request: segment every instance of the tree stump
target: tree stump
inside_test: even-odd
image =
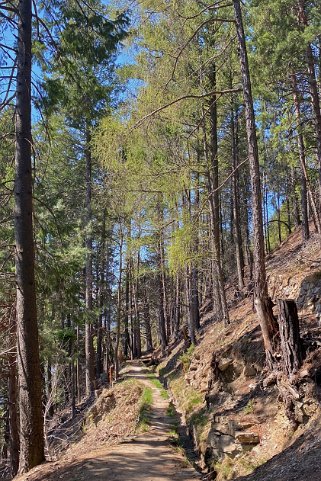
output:
[[[303,355],[301,338],[300,337],[300,331],[299,322],[296,304],[294,300],[283,300],[279,299],[278,302],[280,315],[278,320],[280,335],[281,346],[283,357],[283,368],[288,377],[298,371],[302,364]]]

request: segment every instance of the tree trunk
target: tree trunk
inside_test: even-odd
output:
[[[163,218],[163,213],[161,205],[160,206],[160,199],[157,206],[159,228],[158,239],[157,252],[158,274],[158,285],[159,293],[158,291],[159,303],[158,326],[158,333],[159,341],[161,345],[162,352],[164,352],[167,345],[166,324],[166,304],[165,281],[165,268],[164,261],[163,238],[162,228]]]
[[[105,275],[107,251],[106,242],[106,209],[104,209],[103,215],[101,235],[101,248],[98,256],[97,263],[97,279],[98,291],[99,307],[100,311],[97,320],[97,338],[96,361],[96,377],[98,380],[103,372],[103,325],[102,327],[105,299]]]
[[[194,344],[196,340],[195,335],[195,331],[199,329],[200,325],[199,299],[198,290],[198,269],[196,264],[198,256],[199,244],[198,231],[192,232],[191,249],[194,259],[193,258],[188,269],[189,297],[190,338]],[[192,200],[191,191],[187,197],[190,222],[195,230],[198,226],[199,191],[199,179],[197,177],[194,199],[194,201]]]
[[[234,114],[234,107],[232,102],[231,115],[231,123],[232,145],[232,165],[233,173],[232,177],[233,193],[233,208],[234,232],[233,234],[236,252],[236,261],[238,280],[238,286],[241,291],[244,287],[244,260],[242,244],[240,213],[239,202],[239,184],[238,161],[238,116]]]
[[[143,281],[144,290],[143,305],[143,313],[144,323],[146,338],[146,348],[147,352],[149,352],[153,351],[153,344],[151,327],[150,316],[149,305],[147,291],[147,283],[146,276],[144,276]]]
[[[20,411],[20,461],[19,468],[20,472],[25,472],[44,461],[44,442],[42,400],[42,382],[40,366],[34,266],[35,259],[33,230],[32,175],[31,152],[32,141],[31,128],[31,56],[32,4],[31,0],[19,0],[17,60],[16,106],[15,117],[15,136],[16,140],[15,155],[15,185],[14,189],[15,197],[15,255],[17,298],[16,307],[18,350],[19,401]]]
[[[129,299],[130,295],[129,291],[130,289],[129,274],[129,266],[127,261],[126,273],[125,286],[125,303],[124,324],[124,354],[125,358],[128,358],[129,352],[131,348],[130,345],[129,324]]]
[[[217,219],[217,210],[215,214],[215,207],[213,197],[213,186],[211,178],[211,173],[209,167],[209,159],[205,121],[203,127],[203,131],[204,153],[206,161],[208,167],[206,175],[206,182],[209,199],[211,234],[210,239],[212,251],[212,272],[213,310],[216,316],[223,319],[225,325],[229,324],[229,316],[228,312],[222,272],[220,260],[220,243],[218,238],[217,240],[217,234],[219,237],[219,216]],[[216,135],[211,134],[211,149],[217,148],[217,132]],[[211,130],[215,127],[214,118],[215,110],[212,110],[211,114],[212,118],[211,124]]]
[[[190,266],[186,268],[186,281],[187,289],[188,307],[188,311],[187,322],[188,332],[191,343],[196,344],[195,329],[192,301],[191,277],[191,270]]]
[[[164,301],[163,286],[162,275],[159,271],[158,275],[159,295],[158,293],[159,303],[158,326],[158,335],[162,350],[164,352],[167,345],[166,328],[166,322],[164,310]],[[163,268],[162,267],[160,259],[159,262],[159,269]]]
[[[279,244],[281,244],[282,240],[281,220],[280,200],[280,196],[278,192],[276,195],[276,198],[277,212],[277,216],[278,234]]]
[[[210,197],[210,206],[212,221],[213,249],[214,277],[214,289],[217,290],[216,296],[219,306],[219,315],[223,320],[226,326],[229,322],[229,316],[226,299],[223,276],[221,264],[221,247],[220,224],[219,181],[218,158],[217,116],[217,95],[212,95],[210,102],[210,151],[211,169],[209,173]],[[210,77],[210,81],[211,89],[216,90],[216,66],[213,62]]]
[[[120,236],[120,241],[119,264],[119,271],[118,286],[117,299],[116,330],[116,334],[115,357],[115,379],[117,380],[119,376],[120,367],[119,352],[120,343],[121,321],[121,311],[122,289],[122,274],[123,266],[122,268],[123,260],[123,234],[121,231]]]
[[[141,335],[140,322],[139,299],[139,280],[140,258],[140,253],[138,250],[137,259],[137,267],[135,284],[133,287],[134,293],[133,291],[134,305],[135,312],[134,333],[135,356],[135,357],[140,359],[141,355]]]
[[[313,55],[312,48],[310,43],[307,48],[308,73],[313,111],[314,113],[315,132],[316,138],[316,147],[317,157],[319,169],[319,206],[318,213],[321,218],[321,115],[319,94],[317,85]]]
[[[295,169],[291,166],[290,172],[291,186],[290,184],[292,194],[291,195],[292,210],[294,222],[295,227],[296,227],[300,226],[301,222],[300,214],[299,203],[298,197],[296,193],[296,183],[297,185],[296,173]]]
[[[178,338],[179,331],[180,327],[181,315],[181,288],[180,275],[178,272],[176,275],[175,296],[174,319],[174,323],[173,334],[174,340],[177,340]]]
[[[308,195],[310,200],[311,205],[318,228],[318,232],[320,233],[319,216],[309,184],[308,176],[306,167],[305,148],[301,125],[301,112],[299,95],[295,73],[291,75],[293,93],[293,97],[298,127],[297,128],[297,141],[299,153],[299,158],[301,170],[301,200],[302,222],[302,236],[304,240],[308,240],[310,235],[309,230],[308,207]]]
[[[92,287],[93,280],[92,275],[92,210],[91,199],[92,201],[92,161],[90,144],[91,138],[89,126],[86,126],[86,145],[85,149],[86,167],[86,239],[86,246],[87,252],[86,256],[85,283],[85,301],[87,316],[85,327],[85,350],[86,366],[85,370],[86,392],[87,396],[91,395],[94,390],[95,378],[94,353],[92,327],[92,320],[91,318],[93,306]]]
[[[76,401],[77,389],[76,376],[75,355],[75,336],[76,332],[75,328],[74,321],[72,321],[72,329],[71,350],[71,400],[72,418],[74,418],[76,414]]]
[[[8,360],[9,362],[8,395],[9,428],[10,436],[9,442],[10,446],[10,467],[12,478],[17,474],[19,466],[19,451],[20,447],[19,436],[18,413],[18,388],[17,384],[16,361],[16,355],[10,355]]]
[[[317,80],[315,70],[315,66],[313,52],[311,45],[312,44],[308,44],[306,49],[307,69],[308,79],[310,87],[311,101],[313,111],[314,115],[315,133],[316,143],[316,150],[319,169],[319,206],[318,213],[321,218],[321,117],[320,100],[319,96]],[[299,16],[299,25],[304,27],[308,27],[308,21],[307,16],[305,10],[305,0],[298,0]]]
[[[240,0],[233,0],[239,49],[241,68],[243,92],[245,105],[246,124],[248,151],[252,192],[253,242],[254,270],[254,293],[256,310],[258,315],[263,337],[267,360],[269,367],[272,368],[273,354],[274,350],[273,343],[274,336],[277,331],[277,324],[274,317],[271,305],[269,301],[266,277],[264,246],[264,235],[262,215],[262,204],[260,178],[259,161],[254,110],[249,68],[241,8],[240,4]]]
[[[300,338],[300,332],[298,315],[295,301],[291,300],[278,300],[280,314],[278,323],[279,323],[281,346],[283,357],[283,368],[288,377],[297,372],[300,368],[302,364],[303,355],[301,339]]]
[[[191,314],[193,318],[193,325],[197,331],[200,327],[200,315],[199,306],[198,283],[198,269],[192,265],[190,273],[190,285],[191,307]]]

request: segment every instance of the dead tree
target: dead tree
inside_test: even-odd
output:
[[[300,333],[299,322],[296,304],[294,300],[280,300],[278,302],[280,314],[279,315],[279,322],[280,340],[283,362],[283,368],[288,377],[297,372],[301,366],[303,357],[302,344],[300,337]]]

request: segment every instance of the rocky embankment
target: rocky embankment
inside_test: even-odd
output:
[[[201,469],[219,481],[248,475],[276,455],[280,455],[300,438],[310,432],[311,426],[320,419],[318,383],[321,379],[321,331],[319,327],[319,313],[321,309],[321,262],[319,241],[315,236],[308,244],[302,245],[299,231],[294,233],[270,258],[268,265],[269,287],[272,298],[277,305],[277,298],[297,300],[303,338],[309,338],[305,363],[292,386],[286,388],[293,391],[294,405],[289,409],[281,378],[277,379],[265,369],[265,357],[259,328],[250,298],[242,299],[231,311],[231,325],[227,328],[218,322],[203,329],[197,347],[186,347],[182,341],[158,367],[158,373],[171,392],[175,404],[185,420],[199,455]]]

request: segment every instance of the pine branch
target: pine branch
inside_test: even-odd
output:
[[[144,121],[158,113],[166,109],[175,104],[184,100],[195,99],[201,99],[215,95],[225,95],[225,94],[241,92],[243,90],[240,88],[231,89],[227,89],[220,91],[212,91],[207,93],[201,94],[188,94],[175,99],[167,104],[160,107],[151,112],[143,117],[137,122],[134,125],[132,129],[139,127]]]

